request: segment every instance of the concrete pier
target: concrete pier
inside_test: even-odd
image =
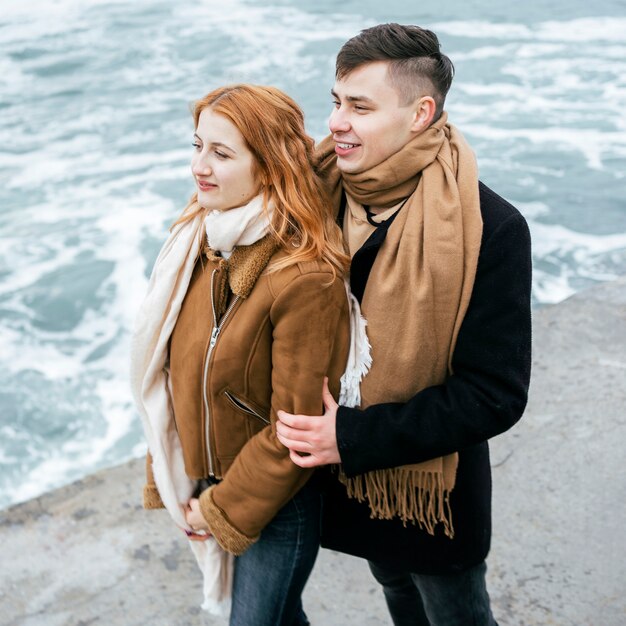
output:
[[[529,406],[519,425],[491,442],[494,488],[494,530],[488,577],[494,613],[501,626],[561,625],[612,626],[626,625],[626,540],[622,527],[626,518],[626,477],[623,448],[626,441],[626,282],[625,278],[593,288],[536,313],[534,323],[534,367]],[[28,502],[0,512],[0,624],[13,626],[162,625],[222,626],[226,622],[200,612],[200,576],[184,537],[174,529],[165,511],[143,511],[140,504],[144,462],[136,460],[96,474]],[[390,625],[382,596],[363,561],[323,549],[305,593],[305,609],[316,626]]]

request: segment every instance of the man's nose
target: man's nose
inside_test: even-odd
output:
[[[348,119],[344,112],[339,108],[335,108],[331,113],[329,120],[329,128],[332,133],[343,132],[348,132],[351,127]]]

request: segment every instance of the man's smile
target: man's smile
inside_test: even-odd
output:
[[[335,151],[338,156],[346,156],[352,153],[361,146],[361,144],[342,141],[336,141],[335,139],[336,143]]]

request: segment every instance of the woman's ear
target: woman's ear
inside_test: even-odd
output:
[[[432,123],[437,107],[434,99],[430,96],[422,96],[417,102],[415,106],[414,119],[411,128],[411,132],[419,134],[428,128]]]

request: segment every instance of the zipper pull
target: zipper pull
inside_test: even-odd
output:
[[[210,343],[210,347],[212,348],[214,347],[220,332],[220,326],[215,326],[211,334]]]

